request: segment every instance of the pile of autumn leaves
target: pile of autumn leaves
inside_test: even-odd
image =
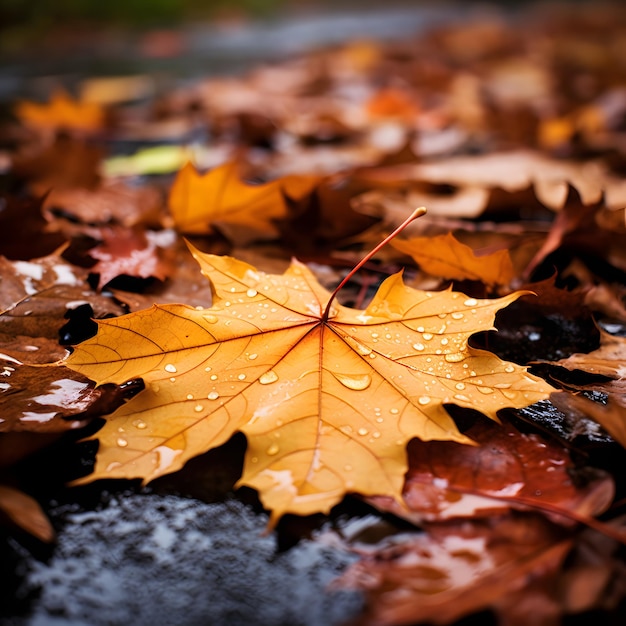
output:
[[[592,21],[545,20],[530,33],[493,20],[439,31],[418,40],[384,46],[362,41],[256,71],[241,79],[207,79],[148,103],[104,102],[93,87],[77,99],[59,91],[46,105],[23,101],[15,106],[16,123],[6,125],[6,177],[14,192],[5,194],[0,214],[2,387],[0,508],[8,519],[46,541],[53,532],[34,499],[19,490],[20,464],[68,430],[84,429],[93,416],[105,415],[94,472],[83,478],[157,478],[243,431],[248,444],[241,484],[256,489],[273,525],[285,514],[327,513],[349,493],[415,524],[423,530],[367,552],[341,583],[367,589],[372,623],[449,622],[486,606],[524,624],[528,608],[548,619],[592,609],[613,609],[622,597],[618,551],[626,536],[615,502],[615,479],[602,469],[577,466],[568,451],[573,442],[520,428],[511,411],[550,398],[579,430],[597,422],[625,446],[624,338],[600,331],[600,347],[590,354],[544,355],[551,384],[528,372],[528,359],[510,362],[472,344],[471,335],[492,329],[497,311],[521,299],[538,316],[626,323],[624,277],[626,67],[620,52],[622,14],[596,12]],[[377,253],[338,295],[333,291],[346,272],[421,205],[429,210]],[[156,136],[165,144],[122,156],[106,154],[116,142],[153,142]],[[124,403],[124,384],[141,379],[144,389]],[[602,376],[567,378],[565,368]],[[604,403],[593,402],[580,391],[602,392]]]

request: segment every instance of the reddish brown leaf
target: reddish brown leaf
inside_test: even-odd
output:
[[[65,215],[69,215],[84,224],[97,225],[103,225],[114,223],[129,227],[139,224],[158,224],[160,219],[159,212],[163,205],[162,196],[156,188],[148,186],[140,187],[130,187],[119,181],[106,181],[92,189],[82,187],[64,188],[59,188],[55,186],[45,200],[43,208],[49,212],[60,211]]]
[[[611,503],[614,491],[613,480],[607,475],[602,474],[584,487],[577,486],[572,477],[574,467],[566,450],[557,444],[542,439],[536,435],[521,433],[508,423],[498,426],[483,420],[474,424],[465,434],[478,443],[478,447],[460,446],[451,442],[432,442],[427,444],[416,439],[409,444],[409,464],[403,494],[407,510],[387,499],[369,498],[371,503],[418,523],[424,520],[433,521],[461,517],[484,516],[503,512],[511,508],[534,508],[546,512],[560,523],[571,523],[566,514],[572,512],[576,517],[597,515],[605,510]],[[561,510],[565,516],[557,515]]]
[[[89,380],[66,368],[26,366],[7,359],[0,359],[1,372],[0,391],[0,413],[2,417],[0,424],[0,432],[31,431],[52,433],[79,428],[85,424],[82,416],[88,408],[101,398],[103,390],[97,389]],[[73,417],[74,420],[64,419]]]
[[[367,592],[366,613],[358,618],[358,624],[372,626],[409,625],[419,623],[449,624],[463,616],[495,605],[512,592],[525,587],[535,578],[552,572],[560,566],[571,545],[569,541],[558,535],[550,524],[537,517],[502,516],[483,521],[467,521],[427,526],[428,533],[412,535],[366,554],[342,576],[337,586],[361,589]],[[537,617],[536,613],[527,615],[529,621]]]
[[[147,236],[145,231],[141,230],[114,229],[110,228],[102,231],[103,242],[89,251],[89,255],[99,261],[91,268],[92,272],[100,274],[99,281],[100,288],[118,276],[125,275],[140,278],[148,278],[153,277],[164,281],[172,271],[171,264],[166,262],[163,249],[157,246],[155,239]]]

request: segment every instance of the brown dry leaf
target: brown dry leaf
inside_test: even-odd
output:
[[[553,520],[563,524],[571,523],[567,516],[571,512],[578,518],[598,515],[607,509],[614,496],[614,481],[607,475],[600,473],[592,480],[583,486],[575,481],[575,468],[567,451],[561,446],[532,434],[523,434],[506,422],[501,426],[479,420],[465,434],[478,443],[479,447],[460,446],[451,442],[436,442],[426,443],[416,440],[408,444],[409,464],[403,495],[406,509],[387,499],[370,497],[370,503],[384,510],[389,510],[418,524],[424,520],[437,521],[460,517],[477,517],[503,513],[512,508],[534,508],[548,514]],[[465,384],[457,384],[459,393],[465,393]],[[558,516],[560,510],[565,516]]]
[[[519,366],[503,362],[490,353],[467,346],[471,333],[492,327],[495,312],[521,295],[515,294],[496,300],[477,300],[456,292],[419,292],[404,285],[399,274],[387,278],[366,310],[353,310],[335,303],[306,267],[296,262],[282,275],[267,275],[236,259],[192,251],[216,292],[213,308],[199,310],[181,305],[160,306],[99,323],[98,336],[78,345],[66,364],[101,384],[142,378],[147,388],[113,415],[99,434],[101,445],[95,473],[86,480],[108,477],[143,477],[146,481],[180,468],[188,459],[225,442],[239,429],[249,438],[246,461],[240,484],[257,488],[274,521],[286,512],[305,514],[328,510],[347,493],[384,494],[400,500],[406,468],[406,445],[413,437],[470,442],[457,429],[443,405],[449,402],[481,410],[492,419],[503,406],[524,406],[545,396],[552,388]],[[465,384],[464,395],[459,395],[456,384]]]
[[[35,499],[16,488],[5,484],[0,484],[0,518],[4,515],[11,522],[42,541],[48,543],[53,541],[55,537],[55,532],[49,520]]]
[[[101,317],[108,315],[118,315],[124,310],[109,298],[93,291],[86,282],[87,270],[71,265],[55,254],[39,259],[11,262],[0,256],[0,352],[21,363],[37,364],[54,362],[66,356],[66,349],[59,344],[60,333],[73,311],[82,307],[88,308],[89,312],[84,321],[91,325],[90,316]]]
[[[344,588],[365,590],[367,594],[365,614],[359,617],[358,625],[384,626],[407,625],[419,623],[447,624],[482,609],[493,608],[510,594],[529,585],[536,578],[550,574],[560,567],[572,543],[543,519],[527,515],[521,517],[508,515],[483,521],[475,520],[426,526],[427,533],[413,535],[365,554],[361,561],[350,567],[335,585]],[[531,624],[538,616],[536,607],[526,622]]]
[[[105,181],[94,189],[83,188],[53,188],[44,200],[44,210],[52,214],[60,210],[63,215],[68,215],[84,224],[101,225],[115,223],[130,227],[140,224],[147,224],[158,223],[160,210],[163,204],[161,194],[156,188],[148,186],[136,187],[131,187],[119,181]]]
[[[433,237],[416,237],[408,239],[395,239],[390,243],[393,247],[412,257],[421,269],[432,275],[454,280],[475,280],[483,282],[488,285],[508,285],[515,276],[513,265],[507,250],[501,250],[482,256],[477,256],[470,247],[458,241],[450,232],[446,234]]]
[[[17,104],[15,111],[19,119],[26,125],[45,130],[57,129],[72,130],[84,132],[94,132],[99,130],[104,126],[105,118],[104,109],[98,104],[90,102],[82,102],[71,98],[64,90],[58,90],[52,94],[49,102],[45,104],[23,101]]]
[[[261,238],[275,237],[278,233],[273,221],[286,216],[285,196],[298,199],[310,192],[319,179],[315,177],[303,177],[291,176],[260,185],[248,185],[239,178],[239,165],[235,162],[229,162],[213,169],[201,176],[190,162],[179,172],[170,190],[169,205],[177,229],[186,234],[204,234],[212,232],[215,225],[228,236],[240,242]]]

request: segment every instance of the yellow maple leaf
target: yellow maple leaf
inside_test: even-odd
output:
[[[77,346],[65,364],[104,385],[142,377],[146,388],[111,416],[99,434],[100,446],[95,472],[84,480],[142,477],[147,481],[180,468],[188,459],[226,442],[238,430],[249,440],[241,484],[256,488],[274,521],[286,512],[301,514],[326,512],[349,492],[390,495],[400,501],[407,463],[405,446],[414,437],[472,443],[460,433],[444,407],[445,402],[478,409],[493,419],[501,407],[521,407],[545,397],[553,388],[526,372],[526,368],[502,361],[491,353],[467,346],[472,333],[492,328],[495,313],[521,295],[516,293],[497,300],[477,300],[456,292],[421,292],[404,285],[400,273],[387,278],[366,310],[356,310],[337,304],[306,267],[295,260],[283,275],[264,274],[243,261],[192,251],[204,275],[212,280],[216,303],[206,310],[180,305],[166,305],[99,322],[98,335]]]
[[[205,234],[213,231],[213,225],[217,225],[229,235],[232,226],[237,226],[241,238],[241,230],[250,231],[250,237],[273,237],[279,234],[273,221],[286,216],[285,194],[294,199],[302,197],[312,189],[319,180],[317,176],[290,176],[263,184],[251,185],[244,183],[239,176],[239,165],[233,161],[221,165],[201,175],[191,163],[187,163],[179,172],[170,190],[169,199],[169,207],[176,226],[181,232],[192,234]]]
[[[391,242],[392,246],[411,257],[419,264],[422,269],[432,275],[454,280],[478,280],[490,285],[498,284],[503,285],[508,284],[516,276],[508,250],[500,250],[484,256],[477,256],[470,247],[458,241],[450,232],[446,234],[433,237],[416,237],[403,240],[395,240]]]
[[[99,104],[79,101],[72,98],[63,90],[59,90],[53,93],[48,103],[43,104],[27,101],[23,101],[17,104],[15,112],[22,122],[29,126],[50,129],[64,128],[91,132],[99,130],[103,127],[105,119],[104,110]]]

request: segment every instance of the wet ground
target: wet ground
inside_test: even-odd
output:
[[[198,625],[319,626],[339,624],[359,614],[363,599],[356,593],[332,592],[328,586],[356,556],[339,548],[331,538],[349,532],[361,504],[347,504],[328,521],[320,516],[311,521],[288,520],[274,532],[265,532],[268,519],[252,493],[234,493],[231,487],[237,477],[242,452],[241,439],[213,456],[208,455],[175,478],[162,479],[147,489],[118,483],[71,490],[62,486],[62,479],[71,470],[50,466],[49,475],[36,490],[59,535],[55,546],[44,547],[24,536],[0,534],[0,626],[111,626],[133,624],[192,626]],[[184,48],[181,54],[162,57],[146,55],[141,40],[122,32],[115,39],[75,40],[74,54],[67,54],[67,48],[43,57],[38,50],[0,62],[0,101],[43,95],[55,81],[70,85],[92,75],[143,73],[158,76],[160,89],[204,75],[238,72],[258,62],[302,53],[308,48],[361,37],[393,38],[410,34],[446,20],[463,18],[469,8],[405,7],[287,16],[270,21],[229,26],[191,25],[178,34]],[[41,457],[41,468],[58,462],[67,451],[61,447]],[[370,512],[372,525],[380,520]]]

